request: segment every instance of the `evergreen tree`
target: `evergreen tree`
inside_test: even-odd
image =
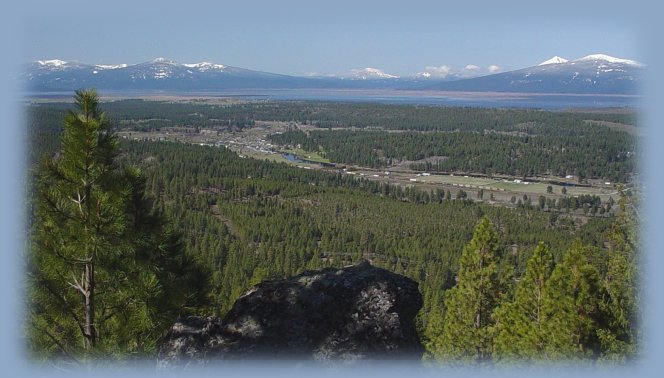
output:
[[[554,264],[552,255],[547,246],[540,242],[534,251],[533,255],[528,261],[525,273],[517,285],[514,301],[505,303],[496,309],[494,316],[496,322],[493,354],[495,359],[534,359],[540,357],[546,343],[547,336],[543,325],[546,319],[543,309],[545,283],[551,274]]]
[[[465,308],[460,287],[473,287],[468,283],[455,285],[453,270],[460,265],[460,255],[473,234],[472,229],[481,216],[488,214],[500,231],[500,245],[518,245],[513,253],[494,258],[498,277],[494,302],[503,300],[503,286],[517,285],[509,279],[509,271],[526,272],[526,253],[544,240],[558,260],[569,249],[573,234],[602,251],[582,264],[569,264],[560,274],[572,278],[580,268],[591,266],[602,275],[596,281],[600,289],[586,299],[600,305],[591,317],[593,327],[587,327],[581,355],[618,358],[631,354],[636,342],[636,311],[639,293],[633,291],[637,273],[633,232],[630,227],[615,227],[610,241],[603,239],[611,218],[593,218],[577,223],[576,217],[554,212],[549,214],[522,206],[512,210],[468,201],[451,201],[450,190],[441,193],[448,200],[431,206],[419,206],[432,198],[425,190],[372,182],[352,176],[300,169],[268,161],[241,159],[230,150],[180,143],[121,140],[122,153],[111,160],[113,179],[101,188],[116,200],[120,232],[108,237],[104,254],[95,265],[96,347],[90,353],[148,353],[155,348],[155,338],[174,316],[195,311],[205,299],[206,274],[194,264],[199,258],[215,271],[212,280],[215,288],[214,309],[197,311],[222,315],[251,284],[325,266],[347,265],[369,255],[375,264],[418,280],[423,295],[422,340],[434,356],[453,357],[444,334],[455,328],[446,324],[453,316],[445,308]],[[402,160],[412,150],[423,157],[443,155],[441,148],[452,148],[450,159],[429,166],[429,169],[479,171],[489,162],[494,172],[514,172],[519,175],[550,170],[535,160],[549,160],[554,171],[574,173],[585,160],[599,171],[629,173],[631,164],[598,165],[585,157],[607,158],[586,148],[586,140],[605,141],[592,135],[607,135],[607,129],[582,126],[588,114],[562,128],[556,127],[560,113],[496,114],[496,130],[513,131],[515,119],[551,121],[534,133],[538,138],[505,138],[483,134],[486,118],[468,119],[477,115],[475,110],[454,110],[450,118],[434,115],[413,123],[413,116],[442,109],[417,109],[417,112],[398,118],[381,116],[387,109],[380,106],[315,104],[316,113],[309,113],[310,105],[214,107],[194,104],[155,104],[139,101],[118,101],[104,105],[114,118],[128,122],[129,127],[155,129],[186,123],[197,127],[216,127],[220,120],[229,127],[251,124],[253,118],[268,120],[297,118],[301,109],[313,124],[337,127],[351,121],[370,125],[376,115],[388,129],[455,130],[463,123],[468,132],[431,134],[434,143],[423,143],[421,133],[400,134],[367,131],[350,135],[347,132],[294,132],[287,139],[318,152],[322,145],[327,157],[383,165],[386,161],[375,156],[374,148],[363,149],[377,142],[387,159]],[[34,203],[39,214],[33,228],[34,247],[31,264],[29,339],[32,349],[47,355],[71,353],[75,357],[83,351],[83,335],[74,317],[83,313],[82,295],[67,285],[73,271],[78,279],[83,266],[77,268],[58,260],[56,244],[42,228],[50,216],[56,232],[63,218],[48,213],[43,193],[65,185],[43,167],[41,171],[42,185]],[[71,104],[31,105],[32,163],[42,152],[53,152],[61,135],[59,122]],[[544,206],[550,209],[595,209],[599,196],[563,197]],[[559,145],[561,131],[568,139],[564,161],[543,155],[532,161],[528,152],[533,147],[545,151],[549,142]],[[573,314],[574,307],[565,305],[560,310],[554,300],[546,306],[545,319],[560,325],[562,314]],[[484,346],[491,344],[491,333],[507,323],[499,309],[487,323],[498,323],[487,331]],[[502,343],[494,332],[493,347],[483,349],[497,359]],[[549,352],[548,336],[542,348],[544,357],[575,355]],[[560,285],[558,297],[574,296],[574,291]],[[613,143],[619,151],[632,151],[629,143]],[[542,326],[556,338],[556,328],[545,323]],[[509,292],[510,304],[517,301],[517,290]],[[143,170],[120,169],[121,165],[137,165]],[[510,162],[496,158],[498,147]],[[567,148],[579,142],[577,153]],[[333,117],[318,119],[320,111]],[[459,359],[475,359],[469,352]],[[610,139],[616,142],[623,137],[613,134]],[[583,300],[571,304],[583,309]],[[351,117],[348,109],[362,111]],[[172,219],[173,226],[164,221],[164,215]],[[136,123],[137,120],[151,119],[149,123]],[[453,222],[439,222],[440,219],[454,219]]]
[[[583,245],[577,240],[572,245],[564,257],[562,262],[555,267],[545,287],[543,307],[545,318],[544,329],[547,339],[545,353],[549,358],[560,359],[598,357],[600,351],[599,340],[595,331],[598,327],[601,316],[599,299],[601,294],[600,279],[597,269],[592,263],[592,248]]]
[[[610,246],[607,264],[607,272],[603,280],[603,285],[605,292],[601,305],[608,319],[607,325],[597,331],[605,358],[616,360],[622,360],[635,357],[638,335],[638,312],[639,304],[638,281],[638,269],[639,263],[637,255],[636,220],[634,214],[633,205],[621,190],[621,197],[619,201],[620,212],[609,233]]]
[[[471,240],[464,248],[459,261],[459,268],[456,285],[446,293],[444,322],[442,333],[439,338],[433,342],[435,346],[431,353],[438,358],[467,361],[479,361],[488,360],[491,356],[491,328],[493,324],[491,313],[495,307],[500,294],[496,262],[497,254],[499,250],[498,238],[488,217],[483,217],[476,226]]]
[[[76,91],[75,99],[76,109],[65,116],[61,150],[53,159],[47,159],[39,169],[29,265],[28,303],[29,315],[29,347],[35,354],[47,357],[62,356],[73,359],[152,351],[156,340],[177,315],[183,312],[186,303],[204,299],[204,295],[192,299],[180,292],[185,289],[197,294],[205,291],[204,286],[174,289],[174,285],[193,282],[194,275],[205,277],[205,272],[196,268],[196,264],[186,268],[180,265],[185,259],[177,235],[168,232],[160,215],[152,213],[151,204],[144,196],[145,181],[137,170],[120,168],[117,163],[117,141],[107,117],[100,109],[96,91]]]

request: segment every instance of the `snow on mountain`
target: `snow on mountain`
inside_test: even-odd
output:
[[[641,67],[645,65],[633,60],[618,58],[603,54],[593,54],[574,60],[573,62],[595,61],[593,62],[603,61],[611,63],[631,65]]]
[[[234,88],[295,88],[310,85],[308,79],[246,69],[208,62],[188,63],[181,63],[162,57],[135,64],[88,64],[67,62],[58,60],[45,60],[33,62],[25,66],[25,70],[21,75],[29,89],[39,91],[57,91],[70,90],[86,87],[94,87],[99,89],[124,90],[209,90]]]
[[[157,57],[150,62],[153,63],[160,63],[172,65],[177,65],[177,62],[161,57]]]
[[[33,67],[40,72],[58,72],[75,69],[78,69],[91,66],[83,64],[82,63],[70,62],[58,59],[51,59],[49,60],[39,60],[32,62]]]
[[[136,66],[141,66],[141,69],[138,75],[132,74],[132,79],[146,79],[149,75],[156,80],[160,80],[171,77],[173,73],[174,68],[177,68],[178,64],[176,62],[166,59],[162,57],[159,57],[146,64],[140,64]]]
[[[181,64],[184,66],[190,68],[195,68],[199,70],[197,71],[204,72],[210,70],[218,70],[220,71],[227,67],[226,66],[222,64],[215,64],[208,62],[198,62],[200,63],[185,64]]]
[[[374,79],[396,79],[400,76],[393,75],[386,73],[382,70],[374,68],[368,67],[361,69],[355,69],[351,70],[349,77],[353,79],[369,80]]]
[[[642,67],[643,65],[642,63],[632,60],[614,57],[604,54],[592,54],[571,61],[572,62],[605,62],[617,64],[624,64]],[[570,62],[569,60],[558,56],[555,56],[539,64],[539,66],[547,65],[552,64],[560,64]]]
[[[101,70],[112,70],[116,69],[125,68],[129,65],[125,64],[118,64],[116,65],[95,65],[95,68]]]
[[[536,66],[504,72],[497,66],[481,67],[469,65],[462,69],[454,69],[448,66],[426,66],[424,71],[408,76],[399,76],[371,67],[351,70],[343,75],[328,75],[314,74],[302,77],[275,74],[208,62],[180,63],[164,58],[158,58],[138,64],[87,64],[56,59],[34,61],[26,66],[22,76],[30,89],[37,91],[59,91],[90,87],[118,90],[208,90],[250,88],[358,88],[422,89],[478,91],[556,93],[581,93],[628,94],[637,93],[645,65],[633,60],[617,58],[602,54],[593,54],[572,61],[556,56]]]
[[[568,60],[564,58],[557,56],[555,56],[539,64],[539,66],[547,65],[552,64],[559,64],[568,62]]]
[[[570,61],[560,57],[556,56],[536,66],[495,74],[437,84],[433,88],[443,90],[487,91],[506,92],[555,93],[637,94],[640,81],[645,65],[632,60],[617,58],[602,54],[594,54]]]
[[[57,67],[61,67],[66,65],[69,63],[68,62],[56,59],[52,59],[54,60],[38,60],[37,63],[43,66]]]

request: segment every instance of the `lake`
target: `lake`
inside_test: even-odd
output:
[[[487,92],[456,92],[379,89],[239,89],[229,90],[186,92],[160,91],[103,91],[103,97],[134,98],[169,97],[188,98],[186,97],[236,98],[246,100],[312,101],[363,102],[399,104],[483,107],[498,108],[529,108],[554,110],[559,109],[584,108],[639,108],[644,96],[629,95],[549,94]],[[59,98],[68,99],[73,95],[69,92],[52,92],[50,93],[26,93],[27,97],[48,98],[55,99]]]

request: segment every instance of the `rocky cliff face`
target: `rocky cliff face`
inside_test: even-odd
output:
[[[223,320],[211,317],[191,317],[182,319],[173,326],[159,350],[159,366],[205,363],[220,359],[283,359],[344,360],[392,358],[397,359],[420,359],[423,350],[417,336],[413,320],[423,303],[415,281],[363,262],[357,265],[341,269],[332,268],[307,272],[289,279],[263,282],[253,287],[237,301]]]

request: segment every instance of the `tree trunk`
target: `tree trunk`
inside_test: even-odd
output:
[[[96,336],[94,318],[94,289],[95,285],[94,276],[94,267],[92,262],[90,262],[85,264],[85,268],[84,287],[85,291],[84,295],[85,303],[84,309],[85,313],[85,322],[84,327],[85,335],[85,348],[88,352],[93,349],[96,343]]]

